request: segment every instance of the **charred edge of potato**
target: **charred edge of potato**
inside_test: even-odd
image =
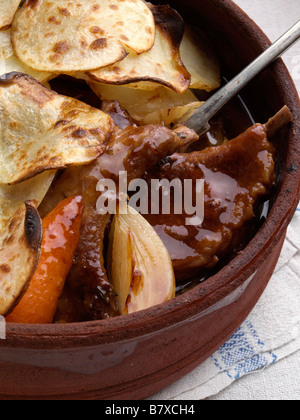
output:
[[[150,5],[149,7],[153,14],[156,26],[159,27],[164,36],[169,39],[175,53],[179,51],[182,40],[184,35],[185,27],[184,22],[182,18],[179,13],[167,5],[157,5],[159,6]]]
[[[151,225],[138,213],[132,208],[121,203],[118,212],[114,217],[110,233],[107,261],[109,278],[117,295],[117,301],[119,310],[121,315],[137,312],[157,305],[174,298],[176,289],[175,278],[172,262],[169,253],[159,237],[156,233]]]
[[[172,59],[176,62],[177,70],[180,71],[180,79],[177,83],[171,82],[162,78],[158,75],[154,76],[131,75],[125,74],[121,78],[120,75],[111,80],[101,74],[101,71],[106,69],[102,68],[98,74],[97,69],[93,71],[87,71],[86,74],[91,80],[110,85],[128,85],[141,82],[149,82],[157,84],[157,87],[164,86],[178,93],[183,93],[189,88],[191,81],[191,77],[182,60],[180,54],[180,46],[184,36],[185,26],[182,18],[179,13],[167,5],[148,5],[153,14],[156,27],[156,31],[160,32],[162,37],[168,40],[168,42],[172,55]],[[117,68],[118,63],[114,64]],[[119,65],[123,65],[121,61]]]
[[[31,201],[27,201],[25,204],[26,208],[25,225],[25,235],[28,246],[35,251],[39,251],[40,249],[43,235],[42,222],[38,211],[35,206],[35,203]]]
[[[13,19],[15,13],[18,8],[23,4],[25,0],[0,0],[1,15],[0,18],[0,30],[2,31],[7,29],[11,26]]]
[[[36,208],[35,202],[29,201],[17,211],[13,217],[8,220],[6,225],[2,230],[6,229],[6,236],[1,238],[0,255],[0,262],[3,254],[11,256],[12,264],[6,261],[0,265],[0,315],[7,316],[15,308],[28,288],[32,277],[39,262],[43,232],[42,225],[42,221]]]
[[[91,3],[85,0],[79,3],[60,0],[61,7],[57,8],[54,2],[28,0],[15,16],[12,25],[12,42],[16,56],[25,64],[39,71],[53,71],[57,73],[63,73],[69,71],[81,71],[98,69],[115,63],[123,59],[127,53],[125,47],[140,54],[146,52],[154,45],[154,23],[152,14],[143,0],[135,0],[133,8],[132,0],[123,0],[118,6],[111,4],[111,0],[95,0]],[[54,30],[55,25],[55,36],[49,39],[48,33]],[[34,32],[36,26],[39,36]]]

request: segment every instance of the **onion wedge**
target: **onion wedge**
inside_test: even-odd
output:
[[[114,218],[110,234],[108,260],[109,276],[116,294],[120,313],[123,315],[143,310],[167,301],[175,297],[175,278],[172,263],[168,252],[160,239],[154,230],[146,220],[131,207],[123,203]]]

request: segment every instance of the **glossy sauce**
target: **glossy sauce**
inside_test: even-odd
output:
[[[170,254],[173,262],[177,281],[189,279],[195,275],[200,274],[215,267],[224,256],[234,252],[235,247],[243,243],[247,236],[248,224],[255,222],[255,204],[270,191],[275,179],[273,155],[273,148],[267,139],[263,125],[257,124],[235,139],[221,146],[213,147],[187,154],[175,154],[159,167],[153,169],[147,173],[146,178],[149,184],[152,179],[166,179],[171,180],[178,179],[204,179],[205,209],[204,220],[201,225],[191,226],[184,225],[188,214],[178,215],[173,213],[164,216],[161,210],[159,215],[150,214],[144,215],[162,239]],[[172,202],[174,197],[171,195]]]
[[[268,198],[253,207],[250,203],[248,189],[240,185],[234,177],[221,170],[201,164],[197,168],[197,178],[203,178],[207,179],[205,196],[206,204],[206,217],[203,226],[185,226],[182,217],[173,216],[171,221],[163,215],[157,217],[145,216],[155,229],[170,252],[177,273],[178,287],[179,294],[211,275],[225,264],[243,247],[259,227],[268,209]],[[85,185],[86,189],[92,191],[100,178],[104,177],[116,180],[120,171],[126,170],[130,175],[130,180],[140,176],[143,169],[155,165],[155,158],[151,166],[153,156],[153,147],[148,149],[152,152],[147,154],[145,146],[137,133],[131,132],[122,114],[119,120],[118,113],[112,106],[111,113],[117,118],[116,123],[121,124],[127,133],[116,141],[110,153],[104,154],[96,165],[91,165],[86,170]],[[212,121],[210,131],[189,147],[188,152],[198,151],[212,146],[216,147],[233,138],[253,124],[253,120],[251,114],[239,96],[220,111]],[[269,163],[265,150],[256,156],[266,167]],[[179,169],[183,158],[178,155],[176,163]],[[239,228],[241,233],[235,237],[232,232]],[[190,280],[196,275],[196,281]],[[137,147],[131,147],[135,142]],[[244,197],[239,202],[238,197]],[[210,214],[215,214],[210,219]],[[153,173],[154,178],[158,175]]]

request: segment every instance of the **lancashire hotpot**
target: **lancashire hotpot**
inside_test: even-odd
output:
[[[65,325],[27,325],[7,324],[6,340],[0,340],[0,399],[141,399],[151,395],[185,375],[212,355],[238,328],[256,304],[269,281],[278,260],[288,227],[299,200],[300,174],[300,120],[299,99],[294,85],[283,62],[279,59],[243,90],[242,95],[257,122],[265,122],[284,105],[290,107],[295,121],[276,135],[278,186],[270,201],[271,207],[268,217],[252,240],[242,251],[217,273],[191,290],[162,305],[138,313],[107,320]],[[187,22],[205,32],[213,45],[221,63],[222,73],[230,78],[243,68],[271,43],[253,21],[230,0],[187,0],[168,2],[178,10]]]

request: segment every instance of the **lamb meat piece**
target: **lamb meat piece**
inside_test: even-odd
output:
[[[143,177],[146,170],[154,166],[164,158],[180,148],[185,144],[197,139],[195,133],[183,127],[179,128],[176,132],[160,126],[148,126],[138,127],[130,126],[123,130],[116,132],[109,149],[94,163],[86,167],[81,176],[82,193],[86,206],[81,228],[80,239],[73,266],[70,273],[70,280],[83,287],[84,299],[85,306],[93,319],[111,317],[118,314],[114,291],[108,279],[105,267],[104,244],[105,231],[110,219],[110,215],[100,215],[97,210],[96,203],[101,193],[96,190],[97,184],[101,178],[112,179],[118,185],[120,171],[126,171],[128,183],[134,179]]]
[[[73,266],[67,280],[68,292],[73,291],[75,296],[81,295],[89,319],[101,319],[118,315],[114,292],[106,274],[104,250],[105,246],[104,242],[105,232],[111,218],[110,214],[102,215],[98,213],[96,204],[101,193],[97,191],[97,184],[102,179],[112,179],[118,185],[119,171],[126,171],[128,183],[134,179],[143,177],[145,172],[163,159],[189,143],[197,140],[198,136],[192,131],[182,126],[173,131],[161,126],[148,125],[139,127],[135,126],[128,126],[124,130],[116,129],[104,154],[91,164],[77,168],[71,168],[64,171],[50,190],[41,207],[41,212],[46,213],[62,199],[78,193],[84,197],[85,209],[82,222],[79,245],[76,252]]]
[[[258,199],[268,193],[275,181],[274,156],[274,148],[268,140],[265,126],[256,124],[238,137],[220,146],[208,148],[202,151],[185,154],[176,153],[169,158],[159,167],[154,168],[147,172],[146,179],[150,186],[152,179],[166,179],[170,181],[176,179],[204,179],[205,209],[204,220],[201,225],[193,226],[186,226],[185,221],[188,214],[176,215],[144,215],[163,241],[171,256],[177,280],[181,280],[189,278],[215,266],[221,257],[227,254],[242,240],[245,225],[254,218],[254,206]]]
[[[129,115],[121,106],[118,101],[102,101],[101,110],[111,116],[113,120],[115,125],[122,130],[129,126],[136,125],[135,123]]]

